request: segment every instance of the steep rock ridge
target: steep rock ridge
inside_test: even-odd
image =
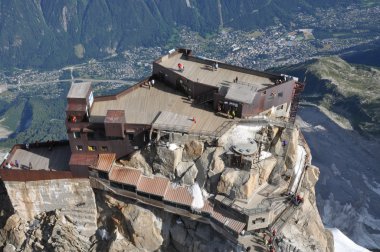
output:
[[[378,68],[364,65],[358,65],[350,64],[336,56],[334,57],[324,57],[293,66],[284,67],[275,70],[283,71],[307,80],[307,84],[303,93],[304,100],[321,108],[321,111],[343,128],[359,130],[359,132],[378,136],[380,133],[379,123],[380,119],[380,114],[378,110],[380,103],[379,96],[380,98],[380,71]]]
[[[304,179],[300,190],[300,194],[303,195],[304,201],[296,211],[294,215],[287,222],[281,232],[284,242],[280,244],[283,248],[290,247],[290,245],[295,247],[301,251],[311,251],[330,252],[334,251],[332,232],[325,230],[316,205],[315,184],[318,180],[319,174],[319,169],[314,166],[309,166],[306,171]]]
[[[63,179],[59,180],[40,181],[16,182],[8,181],[4,183],[10,199],[15,210],[22,220],[27,221],[33,220],[35,216],[43,212],[53,211],[59,208],[63,214],[69,216],[77,225],[78,229],[82,235],[89,237],[95,233],[96,229],[96,207],[94,195],[89,183],[88,179]]]

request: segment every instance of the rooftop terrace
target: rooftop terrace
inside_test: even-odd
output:
[[[29,170],[29,164],[33,165],[32,166],[32,170],[36,170],[69,171],[69,163],[71,151],[70,152],[70,147],[67,143],[67,145],[60,145],[52,147],[42,145],[38,147],[31,146],[31,149],[14,148],[11,152],[6,161],[10,164],[13,164],[11,169],[16,170]],[[16,159],[19,165],[16,168]]]
[[[273,80],[270,78],[278,78],[278,76],[252,70],[245,69],[218,62],[218,69],[214,70],[212,66],[212,61],[199,58],[183,56],[183,53],[169,55],[171,57],[164,56],[161,60],[157,61],[158,64],[166,68],[176,72],[180,75],[192,81],[202,83],[211,86],[219,87],[222,86],[229,86],[234,83],[234,79],[238,77],[238,83],[250,86],[254,88],[254,90],[258,90],[274,84]],[[183,71],[179,71],[178,64],[182,64],[186,70]]]
[[[168,111],[181,116],[182,122],[186,116],[189,123],[186,123],[186,127],[193,133],[201,132],[205,133],[210,132],[219,132],[230,120],[220,116],[215,115],[213,111],[205,105],[196,106],[186,97],[179,91],[175,90],[164,83],[156,82],[155,86],[150,88],[143,86],[137,86],[133,91],[124,93],[115,97],[103,98],[96,98],[91,109],[90,121],[100,123],[104,122],[108,110],[125,110],[125,115],[126,123],[131,124],[143,124],[150,125],[154,123],[157,117],[162,112],[167,115]],[[192,121],[194,117],[196,122]],[[190,122],[190,127],[187,126]]]

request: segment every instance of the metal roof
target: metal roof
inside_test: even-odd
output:
[[[190,193],[188,188],[181,186],[176,186],[175,188],[174,184],[171,184],[168,188],[164,198],[164,200],[172,202],[183,205],[191,206],[192,201],[193,199]]]
[[[225,212],[221,211],[220,209],[214,208],[214,212],[212,214],[212,218],[219,222],[220,223],[224,226],[225,226],[239,234],[244,229],[246,225],[245,223],[228,216]]]
[[[169,179],[160,177],[148,178],[150,177],[141,176],[140,180],[137,186],[137,191],[149,194],[163,197],[164,196],[166,191],[169,184]]]
[[[256,93],[257,88],[255,87],[250,86],[246,85],[236,84],[230,86],[225,97],[226,99],[244,103],[248,104],[252,104]]]
[[[166,111],[161,111],[156,119],[153,123],[152,127],[156,129],[166,130],[170,130],[184,132],[189,132],[191,128],[194,123],[193,118],[191,117]]]
[[[112,166],[111,173],[110,171],[109,178],[110,180],[116,182],[137,187],[138,184],[140,180],[142,173],[140,170],[129,168],[114,166]]]
[[[114,153],[103,153],[98,155],[98,159],[95,166],[91,168],[93,168],[101,171],[108,172],[106,173],[110,172],[112,166],[116,158],[116,154]]]
[[[68,94],[67,98],[86,98],[89,90],[90,90],[91,86],[91,82],[82,82],[80,83],[72,83]]]

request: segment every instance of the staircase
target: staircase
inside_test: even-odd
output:
[[[304,90],[304,84],[302,83],[297,82],[295,87],[293,91],[293,96],[290,111],[289,123],[294,124],[295,122],[296,117],[299,105],[299,101],[301,92]]]

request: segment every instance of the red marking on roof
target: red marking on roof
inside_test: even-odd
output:
[[[149,194],[163,197],[164,196],[169,184],[169,179],[160,177],[149,178],[149,177],[142,176],[137,186],[137,191],[138,191]]]
[[[212,218],[214,219],[223,225],[229,228],[239,234],[244,229],[246,225],[245,223],[228,216],[226,213],[216,208],[215,208],[213,213],[212,214]]]
[[[179,204],[184,205],[191,206],[192,201],[193,199],[188,189],[188,188],[181,186],[174,187],[171,185],[170,187],[169,185],[167,192],[166,192],[164,200]]]
[[[131,185],[137,187],[138,184],[140,180],[142,173],[140,170],[129,168],[122,167],[112,166],[112,168],[109,175],[109,179],[112,181],[128,185]]]
[[[95,153],[72,153],[69,163],[70,167],[72,165],[87,166],[94,165],[97,159],[97,154]]]
[[[106,173],[110,172],[112,166],[116,158],[116,154],[114,153],[103,153],[98,155],[98,159],[95,166],[91,167],[93,168],[101,171],[108,172]]]
[[[35,170],[22,170],[4,169],[0,169],[0,172],[1,180],[6,181],[16,181],[21,182],[32,181],[47,180],[64,179],[75,178],[75,177],[71,172],[67,171],[57,171]]]

